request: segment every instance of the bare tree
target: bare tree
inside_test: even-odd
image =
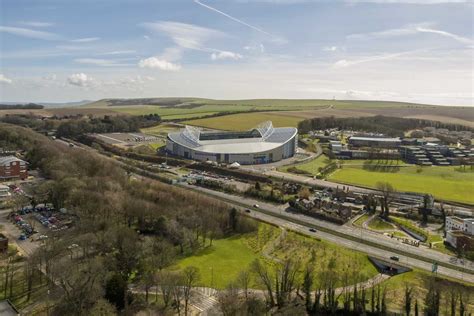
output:
[[[380,191],[382,195],[381,202],[382,210],[382,214],[381,214],[383,218],[388,219],[389,217],[389,204],[393,201],[395,192],[396,192],[392,185],[390,183],[386,182],[377,182],[376,185],[376,189]]]
[[[192,291],[192,289],[200,279],[200,276],[199,269],[193,266],[187,266],[183,271],[183,295],[184,301],[185,315],[189,314],[188,313],[188,307],[189,301],[191,297]]]

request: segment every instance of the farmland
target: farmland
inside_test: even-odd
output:
[[[277,113],[259,112],[257,113],[244,113],[229,115],[218,117],[201,119],[185,121],[184,123],[186,124],[209,128],[215,129],[230,130],[236,131],[241,130],[247,130],[252,128],[263,122],[270,120],[275,127],[282,127],[297,126],[298,122],[302,120],[297,118],[284,116]]]
[[[474,197],[471,193],[474,192],[474,171],[469,169],[463,170],[459,167],[439,167],[435,166],[431,167],[419,167],[413,166],[398,168],[393,168],[391,172],[375,171],[359,166],[344,166],[329,176],[330,180],[337,182],[374,188],[381,179],[392,184],[398,191],[407,191],[433,194],[436,198],[452,201],[474,204]]]

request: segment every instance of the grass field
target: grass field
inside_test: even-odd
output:
[[[200,285],[218,288],[223,288],[230,282],[235,280],[240,271],[248,268],[255,259],[260,259],[271,268],[276,262],[262,256],[262,250],[268,247],[269,243],[277,238],[282,230],[273,226],[261,223],[258,232],[226,238],[214,241],[212,246],[204,249],[195,255],[180,259],[171,269],[181,269],[187,266],[195,266],[200,270],[201,278]],[[368,278],[377,274],[376,270],[364,254],[347,248],[337,246],[328,242],[320,241],[292,232],[288,232],[282,242],[270,252],[270,256],[280,259],[291,258],[296,259],[303,266],[314,252],[317,262],[314,270],[319,273],[331,258],[335,258],[337,271],[346,269],[350,266],[356,267],[364,277]],[[259,288],[259,284],[251,284],[255,288]]]
[[[166,137],[168,133],[178,131],[180,128],[174,125],[164,123],[159,125],[147,128],[144,128],[140,130],[143,133],[158,136],[162,136]]]
[[[376,230],[386,230],[395,229],[395,227],[394,226],[383,221],[378,217],[375,217],[368,225],[369,228]]]
[[[320,172],[318,170],[319,168],[323,168],[328,164],[329,164],[330,160],[327,156],[323,155],[320,155],[320,156],[306,163],[294,165],[284,166],[278,169],[280,171],[287,172],[288,168],[295,167],[300,170],[302,170],[310,173],[314,175],[316,175]]]
[[[364,214],[355,221],[354,220],[353,224],[358,227],[362,227],[362,224],[366,221],[368,220],[369,216],[368,214]]]
[[[436,167],[438,166],[420,168],[415,166],[394,168],[394,172],[374,171],[357,166],[343,166],[343,168],[336,171],[328,177],[330,180],[342,183],[366,186],[374,188],[377,182],[382,181],[391,183],[397,191],[407,191],[433,194],[436,198],[472,204],[474,204],[474,171],[470,170],[463,171],[458,167],[451,166],[447,167]]]
[[[297,124],[303,119],[292,117],[286,117],[277,113],[259,112],[255,113],[242,113],[217,117],[185,121],[184,123],[186,124],[209,128],[213,129],[230,130],[236,131],[241,130],[248,130],[258,125],[258,124],[269,120],[273,122],[273,126],[278,127],[288,127],[292,126],[296,128]]]

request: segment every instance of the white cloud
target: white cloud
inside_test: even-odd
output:
[[[12,79],[6,77],[5,75],[1,74],[0,75],[0,84],[11,84],[13,82]]]
[[[338,50],[338,47],[336,46],[327,46],[323,48],[323,51],[334,52]]]
[[[93,58],[79,58],[73,60],[77,63],[83,64],[87,64],[99,66],[108,67],[126,66],[130,66],[133,64],[129,64],[121,62],[122,60],[105,59]]]
[[[32,27],[50,27],[54,25],[54,23],[45,22],[35,21],[24,21],[26,22],[21,22],[21,24]]]
[[[352,34],[347,37],[349,39],[369,39],[388,38],[402,36],[413,35],[423,33],[430,33],[453,39],[464,44],[472,44],[474,41],[471,39],[454,34],[446,31],[435,29],[433,27],[433,23],[424,22],[422,23],[410,24],[400,28],[389,29],[381,31],[365,33]]]
[[[57,79],[57,75],[55,74],[49,74],[47,75],[46,75],[42,77],[44,80],[51,81],[55,81]]]
[[[211,38],[220,37],[224,35],[222,32],[212,29],[185,23],[166,21],[159,21],[161,22],[149,23],[143,23],[142,26],[149,30],[157,32],[162,32],[171,37],[175,44],[183,48],[199,50],[205,50],[203,44]]]
[[[90,77],[83,73],[77,73],[71,75],[67,78],[67,82],[71,85],[82,87],[88,87],[93,85],[94,84],[94,80]]]
[[[262,54],[265,53],[265,46],[261,43],[257,45],[248,45],[243,47],[244,50],[250,51],[254,51],[262,53]]]
[[[100,40],[100,37],[90,37],[86,38],[82,38],[70,40],[70,42],[81,43],[92,42]]]
[[[4,26],[0,26],[0,32],[8,33],[10,34],[28,38],[38,39],[45,40],[60,40],[62,37],[54,33],[41,31],[32,30],[32,29],[13,27]]]
[[[99,55],[123,55],[136,53],[136,50],[120,50],[118,51],[114,51],[106,52],[98,54]]]
[[[211,59],[214,60],[222,60],[226,59],[237,60],[241,59],[243,56],[237,53],[232,52],[228,51],[221,51],[219,52],[213,52],[211,55]]]
[[[147,35],[143,35],[143,38],[146,40],[150,40],[150,37]]]
[[[138,64],[140,68],[145,68],[158,69],[168,71],[177,71],[181,69],[181,67],[179,64],[175,64],[162,59],[160,59],[157,57],[151,57],[144,59],[140,60]]]

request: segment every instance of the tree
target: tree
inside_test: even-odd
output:
[[[249,285],[251,281],[251,275],[249,271],[244,269],[238,274],[236,282],[240,289],[241,288],[244,292],[244,296],[247,301],[248,299],[248,293]]]
[[[255,190],[260,191],[261,190],[261,186],[259,182],[257,181],[255,184]]]
[[[383,218],[388,219],[389,217],[389,205],[392,201],[394,197],[395,190],[391,184],[387,182],[377,182],[376,185],[376,189],[380,191],[382,195],[381,203],[382,209],[382,214],[381,214]]]
[[[438,316],[439,314],[440,298],[440,291],[438,287],[436,286],[435,281],[434,279],[433,279],[429,281],[428,290],[428,291],[425,298],[425,309],[424,311],[427,316]]]
[[[413,288],[409,287],[407,283],[405,286],[404,305],[405,312],[407,316],[410,316],[412,299],[413,297]]]
[[[110,277],[106,283],[105,288],[105,298],[119,310],[122,310],[125,306],[125,301],[128,291],[127,283],[121,274],[115,273]]]
[[[308,198],[312,195],[311,194],[310,190],[306,187],[302,187],[299,192],[298,194],[301,199],[310,199]]]
[[[106,300],[101,298],[95,303],[90,311],[90,315],[99,316],[108,316],[117,315],[117,312],[115,306],[111,304]]]
[[[193,266],[187,266],[183,271],[183,280],[184,284],[183,284],[184,310],[186,316],[188,313],[188,307],[189,301],[191,297],[192,292],[192,289],[196,284],[199,281],[200,277],[199,269]]]

